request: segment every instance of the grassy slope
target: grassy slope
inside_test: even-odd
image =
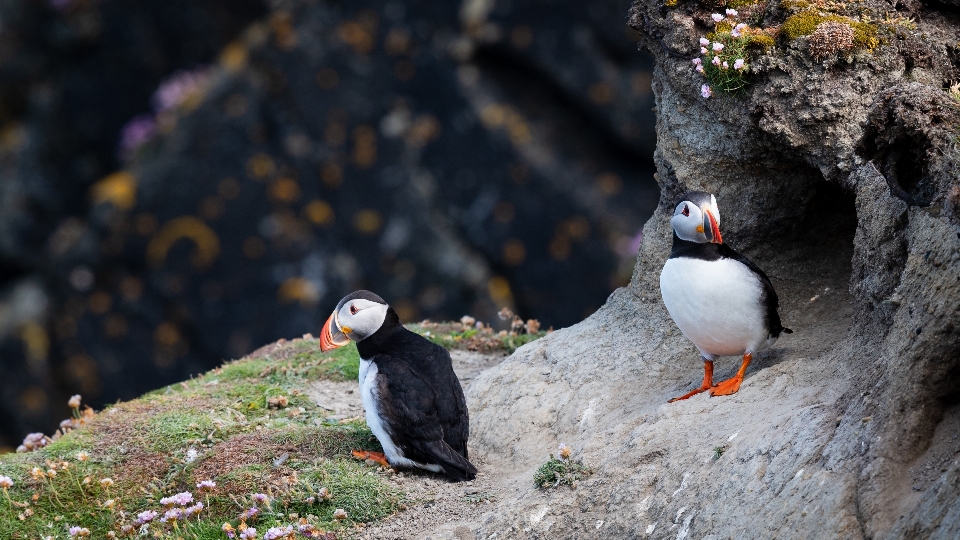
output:
[[[264,493],[270,497],[270,504],[259,503],[260,517],[246,522],[262,535],[272,526],[308,524],[346,537],[360,524],[385,517],[400,509],[405,496],[385,481],[387,473],[350,458],[351,448],[381,449],[362,418],[333,421],[302,393],[310,381],[320,378],[354,381],[358,376],[358,356],[353,345],[328,353],[320,353],[315,338],[278,342],[196,378],[146,394],[139,399],[107,408],[38,452],[0,455],[0,476],[11,476],[15,485],[0,496],[0,539],[69,538],[69,526],[88,527],[92,538],[104,538],[112,530],[121,538],[123,525],[132,525],[139,511],[154,510],[163,515],[160,498],[189,490],[206,508],[188,520],[163,524],[155,520],[149,527],[150,538],[226,538],[222,524],[240,525],[239,514],[253,505],[251,494]],[[447,348],[508,352],[540,335],[498,335],[453,323],[410,327]],[[211,479],[218,485],[208,493],[200,493],[196,484]],[[336,508],[346,510],[347,519],[333,519]],[[324,500],[322,488],[329,490],[330,500]]]

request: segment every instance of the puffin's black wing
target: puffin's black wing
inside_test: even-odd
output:
[[[747,258],[726,244],[713,244],[717,249],[720,256],[738,261],[746,266],[757,275],[762,287],[762,292],[760,300],[765,309],[767,325],[770,331],[771,336],[775,337],[779,337],[781,332],[792,333],[791,329],[783,327],[781,321],[778,311],[779,303],[779,299],[771,282],[767,275],[755,264]]]
[[[432,348],[415,347],[411,352],[410,347],[403,348],[403,356],[418,355],[414,362],[386,353],[379,354],[373,359],[378,369],[377,382],[380,412],[394,441],[408,459],[427,464],[435,463],[441,466],[446,474],[457,481],[473,479],[477,469],[468,461],[466,448],[469,431],[469,422],[465,399],[446,350],[425,340]],[[433,355],[442,354],[447,358],[421,358],[425,354]]]

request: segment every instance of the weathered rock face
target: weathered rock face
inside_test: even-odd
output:
[[[703,81],[684,54],[696,52],[698,38],[712,29],[711,9],[690,1],[664,8],[661,2],[636,2],[630,16],[657,60],[654,78],[658,117],[657,161],[662,194],[660,205],[646,226],[633,281],[589,319],[525,347],[478,379],[469,392],[475,449],[502,471],[515,471],[517,495],[470,525],[478,538],[506,532],[509,537],[696,538],[952,538],[960,534],[960,460],[960,228],[957,135],[960,130],[960,106],[944,88],[956,77],[956,46],[960,28],[936,6],[912,4],[899,14],[917,18],[913,29],[880,26],[881,45],[872,52],[814,62],[807,53],[805,39],[778,38],[776,47],[756,59],[752,85],[740,97],[699,95]],[[700,382],[701,364],[694,346],[680,334],[661,303],[658,278],[672,241],[669,220],[677,197],[690,188],[717,193],[725,239],[766,269],[779,293],[784,324],[795,330],[759,357],[738,394],[721,399],[702,395],[670,405],[665,401]],[[539,491],[529,484],[535,467],[562,441],[597,472],[574,490]],[[765,28],[779,25],[787,14],[773,4],[759,15]],[[719,377],[727,378],[740,361],[731,359],[718,362]],[[867,2],[861,7],[877,14],[891,7]]]
[[[16,447],[26,431],[50,431],[65,411],[61,406],[69,392],[88,391],[92,398],[104,388],[99,373],[123,371],[123,364],[113,358],[102,364],[63,341],[75,341],[71,324],[57,328],[56,321],[84,306],[76,300],[67,305],[76,289],[70,275],[88,282],[102,263],[101,240],[88,224],[91,185],[117,168],[117,145],[122,127],[130,118],[148,109],[157,85],[172,72],[208,63],[242,28],[268,11],[262,0],[188,0],[125,2],[90,0],[13,0],[0,3],[0,352],[0,446]]]
[[[14,301],[38,293],[48,308],[0,323],[0,348],[5,352],[8,390],[0,400],[0,430],[14,430],[0,445],[16,446],[26,430],[53,430],[56,405],[78,392],[95,407],[183,379],[268,341],[315,332],[339,297],[358,288],[370,288],[389,299],[404,320],[460,318],[465,312],[490,322],[505,304],[547,326],[571,324],[599,307],[610,291],[628,281],[641,228],[655,206],[650,58],[636,54],[636,34],[625,25],[626,1],[583,2],[334,2],[311,0],[235,3],[235,18],[224,18],[221,3],[66,1],[58,12],[40,0],[1,7],[39,25],[98,22],[90,55],[76,66],[42,41],[0,51],[0,73],[19,74],[0,87],[0,101],[14,103],[33,78],[49,76],[54,100],[0,119],[20,118],[21,145],[0,146],[0,165],[11,180],[0,184],[0,205],[17,211],[0,215],[0,258],[22,266],[0,276],[0,311],[23,314]],[[150,56],[136,40],[121,54],[127,72],[116,74],[102,57],[119,48],[116,37],[135,28],[138,39],[182,53]],[[84,90],[97,89],[102,115],[86,101],[68,116],[66,97],[76,80]],[[27,51],[53,64],[22,62]],[[123,170],[113,175],[119,139]],[[17,194],[27,186],[35,191],[23,205]],[[37,153],[53,148],[60,153],[44,162]],[[0,34],[9,35],[19,27],[0,23]],[[80,162],[92,165],[82,175],[71,172]],[[53,201],[40,212],[43,196]]]

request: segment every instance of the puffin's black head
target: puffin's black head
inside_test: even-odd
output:
[[[714,195],[700,191],[693,191],[685,194],[683,198],[678,204],[670,223],[678,237],[684,240],[699,243],[723,243],[721,234],[719,229],[720,215]]]
[[[347,345],[351,340],[359,342],[373,334],[384,324],[389,308],[388,304],[379,296],[369,291],[362,290],[351,293],[342,299],[321,330],[320,347],[323,352]]]

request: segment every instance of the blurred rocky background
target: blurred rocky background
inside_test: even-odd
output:
[[[286,0],[6,0],[0,3],[0,447],[11,449],[30,431],[52,432],[75,392],[96,407],[180,380],[277,339],[316,331],[341,296],[359,287],[374,290],[389,300],[405,321],[458,318],[465,313],[493,323],[502,306],[552,327],[571,325],[600,306],[613,289],[630,281],[643,224],[657,205],[658,191],[653,178],[654,121],[650,58],[640,53],[625,19],[630,0],[583,2],[571,0],[354,1]]]

